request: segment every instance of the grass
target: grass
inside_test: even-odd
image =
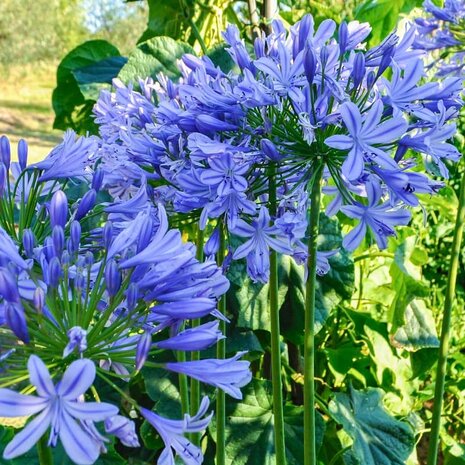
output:
[[[29,148],[29,163],[43,159],[61,140],[62,131],[52,129],[54,116],[51,101],[52,92],[55,85],[55,75],[57,63],[47,63],[23,66],[13,66],[1,70],[2,76],[0,83],[0,135],[7,135],[12,143],[12,157],[16,158],[16,149],[18,141],[22,138],[28,142]]]

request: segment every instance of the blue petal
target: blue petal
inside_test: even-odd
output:
[[[49,409],[47,407],[43,412],[30,422],[26,426],[22,431],[15,435],[13,439],[6,447],[2,456],[6,459],[12,459],[25,453],[33,447],[46,431],[50,424],[51,418]]]
[[[94,363],[92,361],[85,359],[77,360],[72,363],[65,372],[61,381],[57,387],[57,393],[65,399],[68,400],[75,400],[91,386],[95,378],[96,371]]]
[[[108,403],[100,402],[87,402],[69,401],[65,403],[65,408],[68,413],[75,418],[82,420],[100,421],[104,421],[105,419],[115,415],[118,413],[118,408],[115,406]]]
[[[77,465],[92,465],[98,458],[100,451],[100,446],[98,442],[93,440],[89,435],[85,433],[81,426],[67,413],[64,410],[59,420],[59,433],[60,439],[67,454]]]
[[[0,389],[0,417],[13,417],[30,416],[44,409],[47,405],[47,400],[39,397],[24,395],[8,389]]]
[[[40,396],[45,397],[49,397],[55,395],[55,388],[51,379],[49,372],[47,368],[43,362],[39,357],[35,355],[31,355],[28,361],[28,365],[29,376],[31,383],[37,388],[37,392]]]
[[[356,137],[360,132],[362,124],[362,119],[358,107],[354,103],[350,102],[345,102],[347,103],[342,104],[340,110],[341,115],[344,122],[350,134],[356,138]]]
[[[367,226],[365,221],[361,221],[360,223],[345,236],[342,244],[345,249],[352,251],[356,249],[360,244],[364,238],[366,233]]]

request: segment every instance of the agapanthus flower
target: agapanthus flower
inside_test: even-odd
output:
[[[416,49],[428,51],[433,58],[428,66],[433,69],[438,77],[449,76],[456,76],[463,78],[465,65],[463,49],[463,37],[461,33],[465,16],[465,2],[462,0],[445,0],[443,7],[437,6],[430,0],[425,0],[423,4],[423,8],[427,14],[423,17],[419,17],[415,19],[418,29],[418,33],[413,44]]]
[[[48,369],[39,357],[31,355],[28,362],[28,367],[31,384],[36,388],[37,396],[20,394],[8,389],[0,389],[0,415],[5,417],[28,416],[38,414],[33,420],[6,445],[3,456],[7,460],[12,459],[25,453],[50,429],[48,444],[54,448],[59,438],[68,456],[76,463],[80,465],[94,464],[100,454],[98,444],[86,432],[82,425],[82,421],[102,421],[117,414],[118,408],[110,404],[102,402],[83,402],[81,398],[94,382],[95,374],[95,365],[89,360],[83,359],[72,362],[57,385],[53,384]]]
[[[25,360],[29,359],[31,383],[38,393],[38,399],[2,390],[0,402],[12,399],[19,404],[17,415],[39,413],[6,449],[6,459],[26,453],[51,426],[50,446],[55,446],[59,436],[70,459],[78,463],[92,463],[107,450],[108,438],[94,425],[93,421],[105,421],[105,431],[116,436],[126,446],[139,447],[135,424],[111,406],[99,417],[85,401],[84,393],[91,387],[95,398],[99,399],[94,378],[114,389],[113,377],[124,383],[131,383],[147,361],[157,364],[157,356],[164,351],[163,364],[171,357],[175,361],[172,351],[199,351],[209,348],[225,336],[219,329],[219,320],[228,320],[217,308],[219,298],[227,291],[229,284],[220,267],[210,260],[204,262],[197,260],[195,246],[184,240],[179,230],[170,229],[167,215],[163,204],[153,202],[145,177],[133,196],[102,205],[97,194],[105,179],[102,169],[89,165],[87,157],[84,171],[76,168],[74,176],[80,184],[82,196],[75,200],[66,192],[66,183],[57,174],[56,187],[47,190],[47,166],[26,166],[18,178],[7,178],[11,185],[0,198],[8,213],[0,217],[0,242],[3,246],[0,256],[0,324],[2,328],[2,346],[6,344],[7,364],[15,367],[12,378],[19,387],[25,380]],[[14,193],[23,176],[31,174],[30,195],[26,204],[17,201]],[[82,147],[87,147],[85,140],[76,149],[62,152],[64,166],[68,157],[74,158]],[[201,325],[191,327],[191,318],[205,317]],[[55,386],[49,381],[52,377],[61,381]],[[75,387],[68,393],[67,386],[74,383]],[[248,361],[238,362],[248,367]],[[106,402],[96,403],[104,408]],[[218,387],[230,390],[225,384]],[[50,375],[44,366],[50,366]]]
[[[160,435],[164,443],[165,447],[158,460],[158,464],[163,465],[170,465],[175,463],[175,459],[173,455],[173,449],[179,458],[183,461],[185,465],[200,465],[203,461],[203,454],[200,448],[196,446],[183,435],[186,433],[193,433],[200,432],[206,429],[210,421],[212,414],[205,416],[209,405],[208,397],[203,397],[199,410],[195,416],[185,415],[183,420],[173,420],[162,417],[147,409],[142,408],[141,412],[144,417],[157,431]]]
[[[239,69],[225,74],[206,59],[184,58],[180,67],[183,77],[178,83],[162,77],[154,85],[144,86],[140,93],[116,80],[114,94],[104,90],[95,110],[100,127],[100,160],[105,173],[103,184],[111,193],[124,192],[129,201],[145,199],[150,206],[160,201],[172,215],[188,213],[199,222],[200,228],[209,230],[218,223],[225,224],[229,238],[235,235],[250,238],[237,250],[231,250],[235,259],[247,258],[249,275],[255,280],[267,281],[269,272],[268,256],[272,248],[301,260],[305,253],[306,212],[309,206],[308,185],[321,172],[325,186],[338,191],[331,214],[363,208],[374,209],[399,209],[419,205],[418,194],[424,192],[435,193],[441,184],[421,172],[424,167],[447,178],[446,160],[457,161],[458,155],[449,142],[455,131],[453,121],[462,105],[460,80],[452,78],[439,82],[427,82],[421,50],[413,48],[417,30],[410,24],[401,38],[393,32],[379,45],[367,51],[364,42],[370,31],[369,24],[356,22],[337,25],[326,19],[316,30],[312,17],[308,15],[287,30],[279,21],[273,21],[271,33],[257,38],[250,54],[236,27],[230,25],[223,36]],[[115,176],[119,169],[118,160],[107,158],[106,153],[124,153],[124,163],[151,176],[145,188],[141,177]],[[386,237],[407,219],[392,215],[377,218]],[[367,183],[377,183],[381,188],[375,204],[367,195]],[[300,217],[299,232],[281,219],[296,212]],[[278,213],[263,223],[263,207]],[[362,236],[363,224],[352,235]],[[384,239],[376,242],[381,247],[388,245]],[[139,115],[133,108],[144,108]],[[408,150],[409,160],[403,159]]]

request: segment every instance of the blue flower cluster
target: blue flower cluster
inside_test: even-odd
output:
[[[430,0],[426,0],[423,4],[423,9],[430,14],[426,17],[420,17],[415,19],[418,29],[418,33],[413,45],[415,48],[429,52],[436,56],[428,66],[435,68],[437,76],[447,76],[447,75],[463,77],[465,64],[465,52],[463,51],[465,18],[465,2],[462,0],[445,0],[443,9],[436,5]]]
[[[114,92],[103,91],[95,107],[96,120],[100,128],[99,166],[104,172],[104,186],[113,197],[131,204],[134,212],[145,208],[145,199],[151,204],[162,202],[170,214],[187,215],[209,231],[219,223],[225,225],[228,235],[245,238],[245,242],[229,254],[229,258],[246,258],[249,274],[253,280],[267,282],[269,274],[269,248],[293,256],[300,264],[307,258],[305,243],[309,192],[314,182],[324,181],[323,193],[332,198],[327,204],[326,215],[345,214],[356,226],[344,237],[343,246],[350,250],[357,249],[368,230],[380,248],[386,247],[388,237],[395,234],[395,227],[409,223],[411,207],[419,205],[419,194],[434,194],[443,185],[436,177],[448,177],[447,161],[458,161],[460,155],[450,141],[456,129],[453,121],[462,105],[460,78],[449,77],[440,82],[426,82],[422,51],[412,49],[416,34],[415,26],[409,26],[401,38],[394,33],[373,49],[366,50],[364,42],[371,29],[367,23],[342,23],[338,29],[332,20],[323,21],[316,30],[313,19],[309,14],[287,31],[279,20],[273,23],[273,31],[256,39],[251,53],[239,36],[239,30],[231,25],[223,35],[236,68],[226,74],[207,57],[184,56],[180,65],[182,76],[178,83],[159,75],[156,82],[149,78],[138,83],[139,90],[114,80]],[[321,273],[329,268],[323,262]]]
[[[219,328],[219,321],[226,318],[217,309],[217,301],[228,289],[229,283],[213,260],[202,262],[196,259],[195,246],[184,241],[179,230],[170,229],[164,207],[147,203],[135,213],[131,205],[137,202],[137,195],[127,202],[102,202],[108,195],[101,190],[104,172],[93,168],[99,151],[97,138],[77,138],[72,131],[65,134],[64,141],[42,162],[27,167],[27,146],[24,141],[19,144],[18,163],[11,163],[9,141],[3,137],[0,142],[0,170],[3,175],[0,202],[0,324],[3,328],[0,358],[0,417],[36,416],[6,447],[3,458],[10,460],[26,452],[50,429],[48,444],[55,447],[59,438],[67,454],[77,464],[93,464],[109,441],[93,423],[103,421],[105,432],[118,438],[128,447],[139,447],[134,421],[118,413],[118,407],[100,401],[94,382],[96,377],[113,387],[131,380],[146,363],[188,376],[223,390],[236,398],[241,398],[240,388],[250,381],[249,362],[241,360],[243,352],[225,360],[207,359],[178,362],[176,356],[159,358],[162,352],[178,354],[207,349],[224,337]],[[164,418],[138,405],[129,397],[128,402],[155,427],[165,443],[164,463],[174,463],[173,450],[186,464],[202,463],[202,451],[184,437],[184,433],[204,430],[212,415],[205,416],[209,399],[204,400],[197,415],[178,421]],[[36,392],[36,396],[20,394],[7,388],[27,380],[26,361],[31,385]],[[86,402],[86,393],[91,386],[95,402]],[[202,324],[190,328],[190,320],[202,318]]]

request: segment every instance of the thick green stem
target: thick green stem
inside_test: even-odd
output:
[[[190,401],[190,409],[191,415],[196,415],[199,409],[200,403],[200,384],[198,380],[191,378],[191,382]],[[203,250],[204,242],[204,231],[198,228],[197,232],[197,236],[196,245],[197,246],[196,257],[201,263],[204,258]],[[200,445],[200,433],[191,433],[191,441],[196,445]],[[192,352],[191,360],[196,361],[200,360],[200,353],[201,352],[197,351]],[[194,319],[192,322],[192,327],[194,328],[200,326],[202,320],[198,319]]]
[[[43,435],[41,439],[37,442],[37,447],[39,460],[39,464],[42,465],[53,465],[53,457],[51,447],[48,446],[47,441],[47,436]]]
[[[313,179],[310,198],[310,210],[308,228],[308,257],[307,261],[308,275],[306,283],[305,318],[304,355],[304,465],[316,465],[315,412],[315,385],[314,381],[315,347],[314,341],[315,331],[315,299],[316,287],[317,249],[317,239],[319,227],[319,221],[321,190],[320,182],[321,180],[321,170],[318,170]]]
[[[437,366],[434,401],[427,465],[437,465],[440,437],[441,417],[443,401],[445,380],[451,327],[451,317],[455,294],[456,283],[457,277],[465,216],[465,172],[461,181],[459,196],[459,201],[454,233],[446,291],[440,341],[439,356]]]
[[[216,409],[216,465],[225,465],[225,461],[226,457],[225,452],[225,437],[226,415],[225,393],[219,388],[217,392]],[[225,231],[220,223],[220,245],[218,253],[217,262],[219,266],[222,266],[226,251]],[[217,358],[222,359],[226,358],[226,346],[225,339],[221,339],[217,344]],[[226,314],[226,296],[223,295],[219,303],[219,310],[223,315]],[[220,320],[219,330],[224,334],[226,333],[226,325],[224,321]]]
[[[188,380],[186,375],[180,373],[178,376],[181,401],[182,414],[189,414],[190,410],[189,409],[189,393]],[[186,362],[186,353],[183,351],[178,351],[177,358],[179,362]]]
[[[283,406],[283,394],[281,362],[280,331],[278,295],[278,269],[277,252],[271,249],[270,254],[269,304],[270,308],[271,339],[272,382],[274,425],[274,434],[276,458],[276,465],[286,465],[286,458]],[[276,215],[276,168],[273,163],[271,167],[269,179],[269,195],[270,213],[273,219]]]

